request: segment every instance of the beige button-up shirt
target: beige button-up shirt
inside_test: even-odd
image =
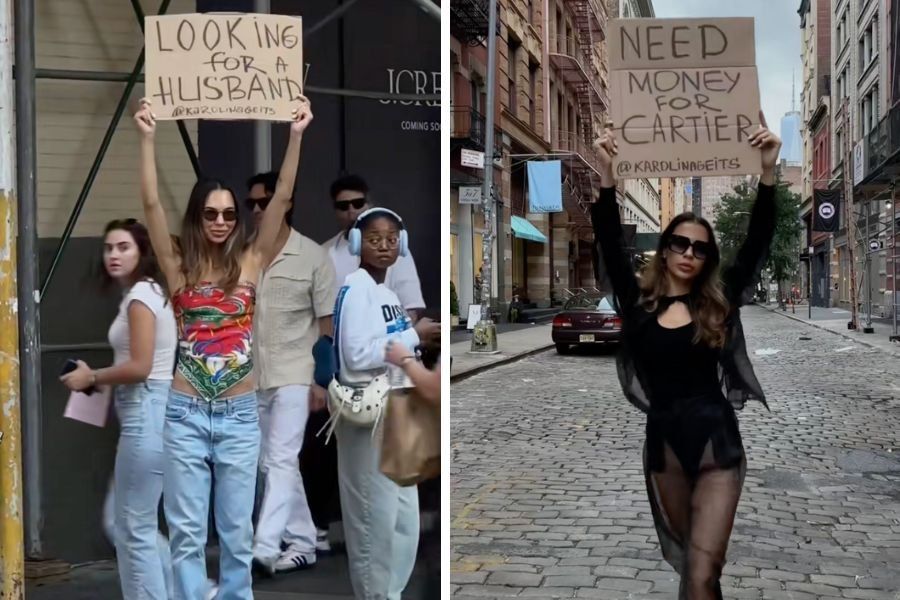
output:
[[[292,229],[285,245],[276,258],[263,273],[258,290],[254,329],[254,356],[255,370],[259,389],[264,390],[291,385],[310,385],[313,380],[314,364],[312,348],[319,336],[318,319],[333,315],[335,299],[334,269],[327,250],[309,238]]]

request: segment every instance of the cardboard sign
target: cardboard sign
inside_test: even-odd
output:
[[[612,21],[609,38],[610,64],[611,117],[617,132],[619,152],[614,161],[614,171],[619,178],[698,176],[756,174],[761,172],[761,152],[750,145],[748,139],[758,128],[760,103],[757,71],[755,65],[754,23],[752,18],[709,19],[617,19]]]
[[[226,120],[241,119],[289,121],[303,89],[302,20],[298,17],[264,14],[236,14],[188,14],[146,17],[145,38],[146,64],[146,97],[152,101],[153,112],[160,121],[197,118]]]

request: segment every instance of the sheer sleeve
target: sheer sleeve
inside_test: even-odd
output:
[[[619,312],[623,317],[637,303],[640,291],[632,265],[626,254],[622,226],[616,198],[616,187],[601,188],[599,201],[591,205],[591,217],[595,238],[599,243],[604,264],[613,286],[613,290],[619,307]]]
[[[752,210],[746,239],[739,251],[733,264],[722,273],[726,296],[733,307],[737,307],[743,304],[744,292],[756,282],[768,257],[769,251],[774,235],[776,216],[775,187],[759,183],[757,197]]]

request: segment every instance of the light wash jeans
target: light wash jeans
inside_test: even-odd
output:
[[[416,486],[400,487],[379,471],[381,439],[378,434],[373,438],[371,429],[339,421],[336,431],[337,439],[340,497],[352,585],[356,600],[399,600],[411,576],[415,563],[419,538],[418,492]]]
[[[208,528],[210,494],[212,490],[215,523],[220,545],[220,567],[218,600],[253,600],[251,569],[253,533],[252,520],[260,441],[259,418],[256,393],[209,401],[171,390],[165,414],[164,444],[166,460],[164,472],[165,491],[164,506],[170,533],[174,578],[174,600],[204,600],[209,590],[205,556]]]
[[[115,407],[120,426],[120,431],[113,478],[104,507],[104,530],[115,547],[123,600],[166,600],[172,596],[172,583],[171,560],[167,541],[158,530],[158,509],[163,490],[163,426],[165,409],[171,382],[163,380],[148,380],[143,383],[117,387],[115,397]]]
[[[256,528],[254,555],[265,560],[277,558],[281,553],[282,542],[292,550],[306,554],[316,554],[316,531],[307,501],[304,484],[299,467],[299,457],[303,444],[306,425],[309,417],[309,385],[289,385],[259,392],[260,423],[262,436],[260,459],[260,474],[265,486]]]

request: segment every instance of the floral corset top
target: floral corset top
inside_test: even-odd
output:
[[[207,282],[202,282],[192,287],[185,287],[173,297],[173,305],[179,333],[178,371],[206,399],[215,399],[251,374],[253,368],[251,354],[253,316],[256,299],[256,290],[254,284],[241,282],[229,296],[220,286]]]

